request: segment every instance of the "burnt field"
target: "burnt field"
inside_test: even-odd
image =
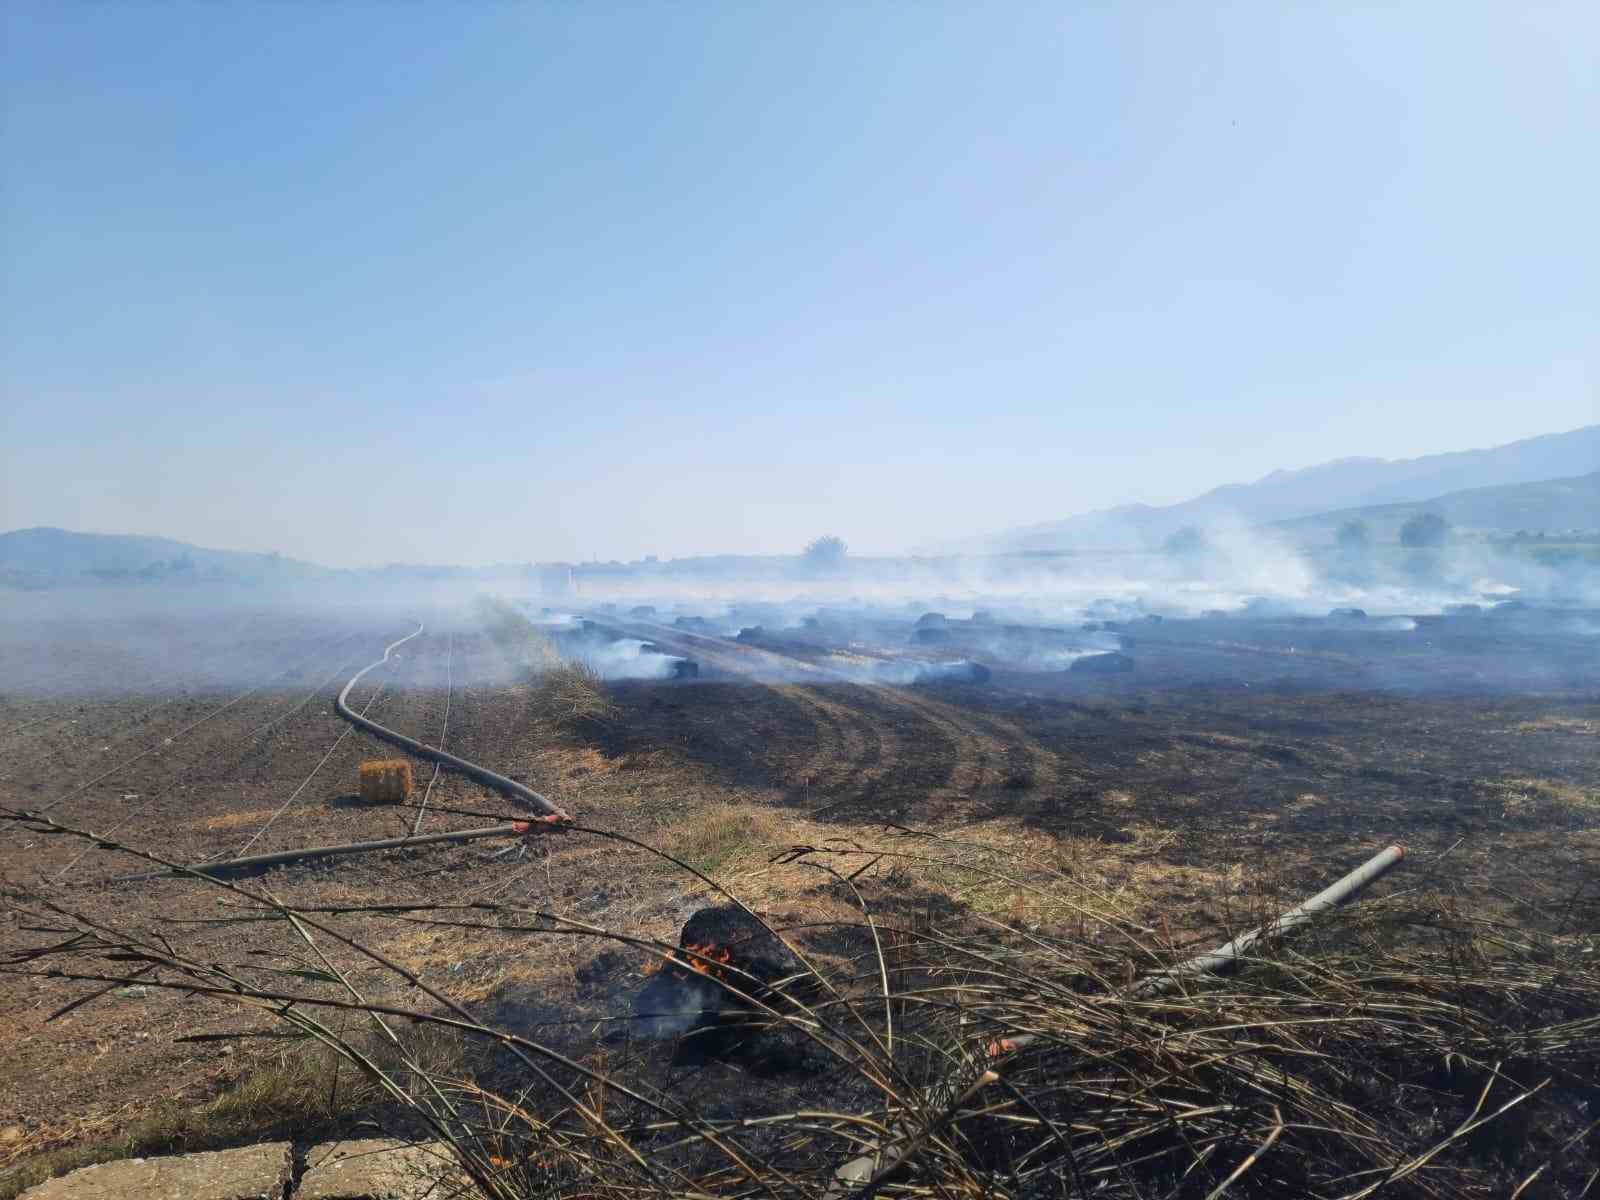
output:
[[[1089,886],[1126,921],[1198,946],[1238,931],[1243,917],[1307,895],[1391,841],[1408,846],[1409,864],[1383,890],[1447,881],[1475,908],[1511,925],[1561,935],[1600,928],[1600,615],[1520,609],[1410,617],[1240,615],[1166,621],[1124,616],[1070,623],[841,608],[755,618],[624,607],[534,617],[558,651],[611,664],[603,719],[554,720],[522,666],[476,617],[459,609],[419,614],[426,629],[350,696],[357,712],[537,788],[589,826],[635,837],[718,879],[770,918],[803,928],[851,911],[836,885],[773,858],[790,845],[882,845],[905,826],[1046,861]],[[337,717],[334,694],[415,622],[351,605],[335,611],[196,612],[96,629],[44,618],[7,632],[0,698],[0,807],[46,813],[52,820],[176,862],[465,828],[519,815],[501,796],[419,763],[417,804],[363,805],[356,788],[359,761],[391,753]],[[17,1163],[51,1148],[94,1142],[170,1102],[195,1106],[237,1090],[265,1054],[252,1039],[182,1040],[256,1025],[219,1000],[129,985],[52,1020],[93,987],[11,974],[0,979],[8,1023],[0,1072],[0,1152]],[[260,871],[239,881],[308,907],[517,902],[668,943],[710,894],[702,885],[630,845],[556,834],[511,857],[495,842],[399,851]],[[348,927],[474,1013],[540,1034],[573,1058],[617,1052],[604,1039],[638,992],[643,955],[566,938],[531,937],[510,953],[495,932],[353,916]],[[118,881],[150,865],[124,852],[14,824],[0,830],[0,879],[8,890],[0,940],[25,944],[41,896],[96,921],[162,931],[201,957],[234,949],[239,927],[212,923],[231,902],[195,880]],[[908,878],[874,866],[855,882],[901,912],[994,915],[1016,898],[947,872]],[[687,1069],[664,1059],[658,1071],[710,1097],[743,1087],[748,1068],[718,1061]]]

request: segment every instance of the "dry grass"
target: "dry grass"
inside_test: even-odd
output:
[[[1521,722],[1512,727],[1516,732],[1527,733],[1553,732],[1592,736],[1600,732],[1600,723],[1592,719],[1556,716],[1546,716],[1534,720]]]
[[[1537,812],[1540,807],[1551,805],[1577,812],[1592,812],[1600,810],[1600,790],[1575,786],[1557,781],[1533,778],[1509,778],[1489,782],[1487,786],[1500,797],[1507,815]]]
[[[746,874],[752,868],[765,871],[769,864],[771,846],[800,832],[802,823],[769,808],[714,804],[689,811],[667,834],[665,847],[674,857],[703,874],[725,880],[733,880]]]
[[[264,821],[272,817],[276,809],[272,808],[264,808],[227,813],[205,819],[202,827],[209,831],[215,831],[243,827],[257,827]]]
[[[536,1034],[479,1022],[401,965],[366,959],[366,972],[391,981],[352,1003],[347,966],[363,957],[340,933],[340,913],[297,912],[242,886],[217,882],[253,919],[297,928],[307,957],[329,963],[327,972],[299,972],[286,1022],[320,1040],[352,1076],[348,1097],[381,1097],[428,1137],[445,1137],[485,1195],[503,1200],[577,1192],[623,1200],[644,1190],[712,1196],[757,1189],[803,1200],[828,1196],[834,1169],[869,1143],[905,1152],[913,1174],[880,1181],[894,1193],[949,1197],[1316,1197],[1508,1195],[1578,1197],[1600,1165],[1598,1127],[1582,1115],[1600,1071],[1600,941],[1590,931],[1517,929],[1478,918],[1458,900],[1445,873],[1328,921],[1292,946],[1255,957],[1243,975],[1152,996],[1128,990],[1130,981],[1183,957],[1191,947],[1130,920],[1088,853],[1015,828],[1005,848],[905,831],[862,842],[810,840],[773,857],[766,839],[803,831],[804,821],[726,807],[671,831],[670,850],[742,897],[809,894],[817,901],[789,937],[816,971],[785,1005],[752,1013],[765,1034],[807,1046],[829,1066],[798,1086],[743,1088],[731,1112],[685,1081],[662,1088],[648,1057],[558,1056]],[[82,923],[61,910],[32,913],[33,928],[60,932],[10,959],[7,969],[103,981],[160,960],[153,985],[273,1008],[285,977],[251,962],[258,935],[238,962],[187,960],[138,933]],[[509,903],[397,915],[416,936],[464,937],[630,944],[637,934]],[[315,1059],[283,1064],[203,1109],[215,1124],[321,1105],[327,1067]],[[468,1073],[475,1042],[515,1069]],[[430,1059],[415,1029],[433,1029],[451,1050]],[[35,821],[36,833],[79,836]],[[1219,881],[1241,900],[1242,878]]]
[[[576,732],[607,722],[616,712],[599,673],[588,662],[565,660],[529,620],[509,602],[496,599],[482,599],[478,612],[493,639],[528,682],[528,709],[534,721],[555,731]]]
[[[615,714],[614,706],[607,695],[604,683],[597,671],[587,663],[563,661],[540,669],[532,678],[529,694],[529,708],[536,722],[556,730],[570,732],[607,721]]]

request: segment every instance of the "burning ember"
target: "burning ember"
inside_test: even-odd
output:
[[[653,960],[642,968],[641,974],[647,977],[658,973],[670,966],[680,971],[684,968],[713,977],[720,977],[721,973],[717,966],[732,963],[732,950],[710,943],[684,945],[679,952],[687,957],[681,958],[675,953],[666,960]]]

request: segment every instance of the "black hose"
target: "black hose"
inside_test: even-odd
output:
[[[365,674],[388,661],[392,652],[399,646],[421,634],[424,627],[420,621],[417,630],[386,647],[382,658],[366,666],[349,680],[336,698],[336,707],[340,716],[355,726],[382,740],[421,758],[440,764],[510,797],[522,800],[543,814],[570,821],[570,815],[552,801],[522,784],[469,761],[392,730],[354,711],[346,701],[349,693]]]
[[[421,846],[460,843],[489,838],[526,837],[541,824],[537,820],[520,821],[460,831],[406,836],[362,842],[317,846],[241,857],[227,860],[116,877],[105,882],[120,883],[192,875],[214,876],[238,870],[286,864],[314,858],[332,858],[395,849],[408,849]]]

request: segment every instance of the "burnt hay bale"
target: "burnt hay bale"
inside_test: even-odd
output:
[[[1130,656],[1116,652],[1093,654],[1078,658],[1071,663],[1068,670],[1073,673],[1098,674],[1109,674],[1131,672],[1134,668],[1134,661]]]
[[[799,961],[790,949],[758,919],[738,905],[727,903],[703,908],[692,915],[683,927],[679,943],[682,947],[711,945],[729,951],[731,964],[759,980],[761,984],[769,987],[796,974],[801,968]]]
[[[783,1070],[804,1064],[804,1048],[794,1035],[764,1020],[755,1001],[780,1010],[789,1006],[784,986],[803,978],[803,965],[784,943],[748,912],[733,903],[700,908],[684,925],[678,944],[683,953],[657,971],[633,1000],[635,1035],[658,1038],[693,1035],[693,1055],[736,1055],[760,1070]],[[748,1001],[728,988],[732,987],[752,998]]]
[[[940,664],[931,674],[936,680],[975,683],[988,683],[991,677],[991,670],[983,664],[967,660],[950,663]]]

